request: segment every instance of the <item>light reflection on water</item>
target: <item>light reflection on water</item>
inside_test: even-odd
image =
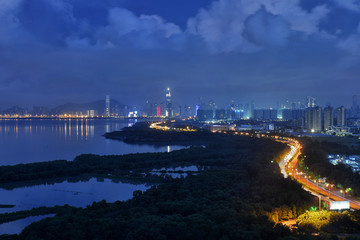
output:
[[[130,121],[107,119],[18,119],[8,120],[0,119],[0,165],[11,165],[21,163],[25,163],[56,160],[59,159],[72,160],[78,155],[85,153],[90,153],[104,155],[115,155],[131,153],[154,152],[163,152],[171,150],[167,147],[157,147],[145,145],[132,145],[126,144],[120,141],[105,139],[102,135],[107,132],[116,131],[120,130],[124,127],[133,125],[135,121]],[[172,151],[182,147],[171,147]]]
[[[78,155],[88,153],[106,155],[148,152],[168,152],[182,148],[181,146],[171,146],[157,147],[145,145],[131,145],[118,141],[107,139],[102,136],[105,132],[117,131],[127,126],[132,126],[135,122],[104,119],[93,120],[81,119],[24,119],[8,120],[0,119],[0,165],[8,165],[55,160],[60,159],[71,160]],[[11,212],[31,209],[35,207],[62,205],[67,204],[78,207],[85,207],[95,201],[105,200],[111,202],[130,199],[135,190],[146,190],[148,186],[122,183],[115,183],[107,179],[99,182],[94,178],[88,181],[75,183],[66,181],[49,185],[41,185],[18,188],[11,190],[0,189],[0,204],[14,204],[15,208],[0,208],[0,213]],[[5,233],[9,234],[18,233],[26,226],[32,222],[38,221],[45,216],[32,217],[0,225],[0,235]]]

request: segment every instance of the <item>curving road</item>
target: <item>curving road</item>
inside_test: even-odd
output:
[[[360,202],[353,199],[351,199],[342,196],[338,193],[334,191],[325,189],[314,182],[310,181],[307,177],[303,176],[297,168],[298,164],[298,159],[301,153],[301,149],[302,147],[299,142],[294,139],[289,138],[284,140],[277,140],[286,143],[290,146],[291,149],[287,156],[279,163],[279,165],[285,178],[290,175],[300,183],[304,186],[303,187],[310,191],[313,195],[317,196],[322,195],[322,200],[329,201],[331,200],[336,201],[350,201],[350,208],[360,210]]]

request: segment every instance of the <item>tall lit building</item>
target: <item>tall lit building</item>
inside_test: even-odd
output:
[[[105,106],[105,115],[106,117],[110,117],[110,95],[106,95]]]
[[[166,109],[165,116],[167,117],[171,117],[173,116],[172,101],[171,95],[170,88],[167,88],[166,91]]]
[[[324,108],[324,130],[327,131],[334,125],[334,112],[332,107],[330,106],[326,106],[328,107]]]
[[[161,116],[161,108],[162,107],[158,106],[156,108],[156,116],[159,117]]]
[[[314,132],[318,132],[322,131],[322,109],[319,107],[315,107],[313,108],[309,108],[306,110],[305,117],[305,128],[309,131]]]
[[[343,106],[336,108],[336,125],[339,126],[346,126],[346,110],[344,106]]]
[[[316,98],[309,96],[307,96],[306,107],[309,108],[314,108],[316,105]]]

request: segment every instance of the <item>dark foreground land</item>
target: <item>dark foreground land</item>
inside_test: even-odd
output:
[[[207,147],[194,147],[169,153],[134,154],[119,156],[82,155],[73,160],[0,167],[0,182],[5,186],[33,184],[37,181],[52,181],[50,177],[65,178],[100,176],[119,180],[148,182],[153,186],[145,192],[135,191],[132,199],[124,202],[107,203],[103,201],[84,208],[63,207],[39,209],[22,212],[21,216],[37,215],[54,212],[56,216],[29,225],[20,235],[2,236],[0,239],[77,239],[180,239],[305,239],[336,239],[336,236],[315,236],[306,233],[306,228],[293,231],[277,223],[303,214],[316,200],[292,180],[283,178],[276,163],[280,153],[287,149],[286,145],[266,139],[258,139],[240,136],[210,134],[202,141],[207,143]],[[173,179],[165,175],[155,176],[151,174],[152,169],[199,165],[203,170],[195,173],[189,172],[187,178]],[[8,215],[0,214],[0,222],[16,219],[18,212]],[[179,138],[191,140],[192,135],[177,136],[175,132],[173,138],[176,143]],[[358,226],[353,224],[356,230]]]

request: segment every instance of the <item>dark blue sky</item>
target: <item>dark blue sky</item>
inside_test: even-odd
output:
[[[281,100],[299,101],[310,95],[317,97],[319,104],[349,105],[353,94],[360,95],[360,0],[196,0],[192,1],[164,0],[1,0],[0,5],[0,109],[16,104],[28,106],[37,105],[53,106],[65,102],[85,102],[102,98],[106,93],[128,105],[140,105],[147,100],[158,102],[164,101],[164,89],[171,86],[176,103],[196,104],[200,96],[207,100],[211,99],[224,106],[232,100],[242,103],[254,100],[258,106],[270,106]]]

